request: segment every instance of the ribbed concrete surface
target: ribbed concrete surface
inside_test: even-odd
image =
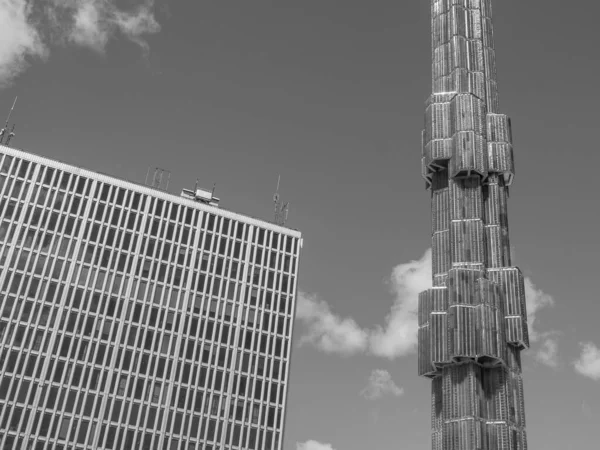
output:
[[[508,186],[513,182],[514,166],[510,118],[499,113],[492,21],[491,0],[432,0],[432,94],[426,104],[425,127],[422,136],[422,173],[432,197],[432,258],[433,288],[419,294],[419,374],[432,379],[432,450],[527,450],[520,351],[529,345],[523,276],[518,268],[512,267],[507,214]]]

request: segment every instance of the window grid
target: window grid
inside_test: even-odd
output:
[[[182,442],[202,448],[281,449],[298,251],[298,238],[184,205],[41,164],[5,155],[0,164],[0,295],[4,297],[0,326],[0,403],[4,404],[0,427],[9,429],[5,444],[29,441],[37,447],[116,448],[141,444],[159,448],[176,448]],[[98,201],[84,201],[91,195]]]

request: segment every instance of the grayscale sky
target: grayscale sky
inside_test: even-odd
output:
[[[97,0],[0,0],[0,113],[9,109],[16,94],[19,98],[13,117],[17,125],[16,147],[120,177],[143,182],[149,166],[170,169],[172,193],[193,185],[197,177],[206,188],[214,184],[223,207],[269,220],[272,216],[272,196],[280,173],[282,198],[291,203],[289,225],[302,231],[305,243],[300,268],[300,301],[295,333],[285,450],[425,450],[430,448],[430,381],[418,378],[414,336],[416,293],[428,286],[431,206],[420,175],[420,142],[425,100],[431,91],[429,0],[182,1]],[[600,416],[600,303],[598,299],[598,180],[599,63],[598,2],[586,0],[498,0],[493,3],[501,111],[512,116],[517,172],[508,212],[515,259],[528,278],[528,302],[534,341],[524,356],[525,396],[530,449],[561,450],[596,448]]]

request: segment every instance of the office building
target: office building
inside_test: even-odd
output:
[[[176,449],[183,450],[242,449],[281,450],[283,440],[291,342],[301,236],[298,231],[221,209],[211,191],[185,190],[180,197],[155,188],[104,175],[0,145],[0,449]]]
[[[425,129],[423,133],[423,176],[431,193],[432,215],[432,261],[433,287],[419,295],[419,374],[432,379],[432,450],[526,450],[525,414],[520,353],[529,345],[523,275],[511,262],[507,210],[508,190],[513,180],[514,170],[511,124],[507,116],[499,112],[492,21],[491,0],[431,0],[432,26],[432,76],[433,92],[426,105]]]

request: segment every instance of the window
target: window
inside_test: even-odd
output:
[[[137,417],[139,412],[139,405],[135,403],[131,406],[131,412],[129,420],[129,424],[131,425],[135,425],[137,421]]]
[[[8,155],[5,155],[3,161],[2,160],[2,165],[0,169],[0,172],[7,173],[10,167],[13,157]],[[51,170],[53,169],[48,169]]]
[[[67,398],[67,401],[65,407],[66,412],[73,412],[74,407],[77,393],[76,391],[69,391]]]
[[[117,196],[116,203],[119,205],[123,205],[125,197],[125,193],[124,189],[118,188],[117,191]]]
[[[62,175],[60,182],[60,188],[66,190],[68,186],[70,178],[70,174],[63,172]]]
[[[73,373],[73,377],[72,384],[75,386],[79,386],[83,369],[83,367],[77,364]]]
[[[40,428],[40,430],[39,434],[44,437],[48,435],[48,433],[52,419],[53,415],[46,413],[48,414],[44,414]]]
[[[165,369],[166,361],[164,358],[160,358],[158,362],[157,368],[157,372],[156,374],[157,378],[161,378],[163,377],[165,373]],[[166,340],[163,336],[163,342],[167,342],[167,348],[168,346],[168,337]],[[160,390],[160,384],[156,383],[156,387],[157,385]],[[164,350],[163,353],[166,353],[166,350]]]
[[[113,448],[116,432],[117,431],[115,426],[110,426],[108,430],[108,433],[106,438],[106,442],[105,446],[109,448]],[[106,429],[106,424],[105,427]]]
[[[89,424],[89,421],[83,420],[81,423],[78,436],[77,442],[81,444],[84,444]]]
[[[25,178],[29,165],[29,161],[22,160],[19,168],[18,177],[23,178]]]
[[[182,424],[183,420],[183,416],[180,412],[175,414],[175,419],[173,423],[173,433],[177,435],[178,434],[180,434]]]
[[[155,422],[156,418],[156,408],[148,408],[148,419],[146,427],[150,429],[154,429]],[[150,439],[151,439],[152,435],[146,435],[146,440],[148,440],[148,446],[144,448],[150,448],[149,438]]]
[[[273,403],[277,403],[277,388],[278,384],[274,382],[275,383],[271,383],[270,398],[270,402]]]
[[[96,357],[96,364],[102,364],[104,359],[105,351],[106,353],[106,347],[103,343],[102,345],[98,345],[98,351]]]
[[[118,395],[125,395],[125,390],[127,381],[127,377],[124,375],[123,374],[120,378],[119,383],[117,394]]]
[[[154,403],[158,403],[160,400],[160,396],[161,384],[157,382],[155,382],[152,394],[152,400],[150,400]]]

